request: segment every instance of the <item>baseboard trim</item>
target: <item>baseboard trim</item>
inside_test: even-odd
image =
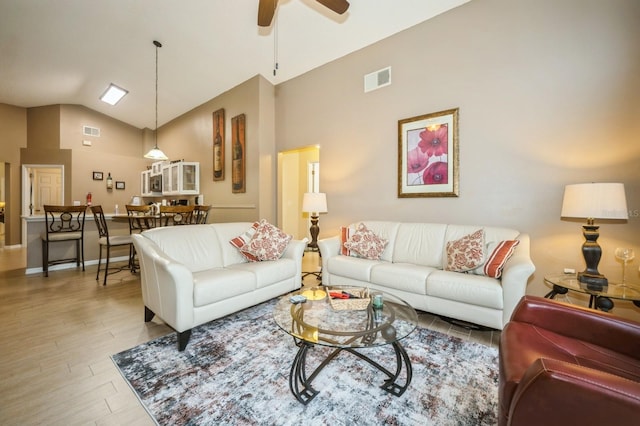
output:
[[[78,268],[75,263],[68,263],[66,264],[53,265],[49,267],[49,271],[72,269]],[[25,275],[35,274],[44,272],[42,267],[36,267],[34,268],[27,268],[25,271]],[[130,256],[121,256],[114,258],[110,259],[110,263],[115,262],[128,261]],[[98,259],[93,260],[85,261],[85,266],[98,265]]]

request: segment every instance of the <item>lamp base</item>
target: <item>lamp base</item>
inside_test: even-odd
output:
[[[595,275],[597,274],[591,274],[586,272],[582,272],[577,274],[578,281],[587,285],[587,288],[591,290],[601,290],[608,285],[608,279],[601,274]]]
[[[315,215],[311,215],[311,221],[310,234],[312,238],[310,243],[307,245],[310,249],[318,251],[317,239],[319,234],[319,228],[318,224],[319,216]]]

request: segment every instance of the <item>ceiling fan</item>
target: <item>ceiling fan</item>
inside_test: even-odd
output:
[[[258,13],[258,26],[265,27],[270,26],[274,16],[278,1],[279,0],[259,0]],[[349,7],[349,2],[345,0],[316,0],[316,1],[338,14],[343,14]]]

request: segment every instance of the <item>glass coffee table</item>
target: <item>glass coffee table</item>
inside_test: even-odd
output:
[[[558,294],[565,294],[569,291],[573,291],[590,295],[589,308],[598,309],[607,312],[615,306],[613,300],[625,300],[633,302],[638,307],[640,307],[640,287],[634,284],[623,284],[610,281],[608,285],[603,287],[598,287],[578,281],[576,274],[558,274],[556,275],[546,276],[544,279],[545,283],[552,286],[552,290],[543,297],[552,299]]]
[[[418,319],[416,311],[406,302],[388,293],[372,291],[370,296],[363,292],[369,290],[356,287],[329,286],[325,287],[304,288],[281,297],[274,309],[274,318],[279,327],[293,337],[294,341],[298,348],[291,367],[289,381],[291,391],[298,401],[306,405],[319,393],[312,386],[312,382],[324,368],[342,352],[347,352],[367,362],[386,376],[381,388],[394,395],[399,396],[405,392],[411,381],[412,371],[410,359],[400,341],[412,333],[417,326]],[[359,350],[374,347],[387,348],[395,354],[395,366],[387,368]],[[333,348],[325,359],[309,375],[307,371],[307,353],[317,345]],[[301,294],[307,296],[307,302],[295,304],[290,301],[291,296]],[[330,300],[331,294],[341,296]]]

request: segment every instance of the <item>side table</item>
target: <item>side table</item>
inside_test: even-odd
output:
[[[318,271],[302,271],[301,276],[301,277],[304,282],[304,278],[310,275],[312,275],[316,277],[317,281],[321,281],[322,279],[321,253],[318,248],[305,247],[304,253],[318,253],[318,255],[320,259],[320,270]]]
[[[552,286],[552,290],[543,297],[553,299],[558,294],[565,294],[569,291],[573,291],[589,295],[590,299],[588,308],[599,309],[608,313],[614,306],[613,300],[625,300],[633,302],[635,306],[640,307],[640,286],[633,284],[626,284],[616,283],[609,280],[609,284],[601,288],[595,287],[578,281],[576,274],[557,274],[544,277],[545,284]]]

